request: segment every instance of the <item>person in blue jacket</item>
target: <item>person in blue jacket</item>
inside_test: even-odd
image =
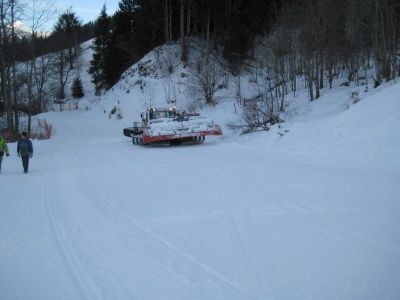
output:
[[[33,154],[33,148],[31,140],[28,137],[26,132],[22,132],[22,138],[18,140],[17,146],[17,150],[18,156],[22,158],[22,162],[24,170],[24,173],[28,173],[29,162],[29,158],[31,158]]]

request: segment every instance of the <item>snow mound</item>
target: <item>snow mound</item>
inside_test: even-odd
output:
[[[322,157],[329,156],[354,158],[359,157],[366,159],[386,159],[399,161],[400,155],[400,103],[399,99],[400,91],[400,84],[395,84],[372,95],[368,95],[363,99],[355,104],[350,104],[349,98],[346,105],[346,95],[342,92],[330,93],[309,104],[309,111],[301,115],[297,115],[287,122],[274,126],[267,132],[257,133],[240,139],[239,143],[254,147],[265,148],[282,152],[300,153],[309,152]]]

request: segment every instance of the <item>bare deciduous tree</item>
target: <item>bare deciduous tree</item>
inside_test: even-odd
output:
[[[60,105],[60,110],[62,110],[62,104],[65,98],[65,88],[68,82],[69,82],[70,76],[72,70],[70,65],[68,61],[68,58],[66,50],[62,50],[55,53],[55,54],[53,62],[54,62],[54,67],[55,73],[54,75],[57,83],[57,87],[56,98]]]
[[[10,16],[11,12],[11,8],[13,4],[13,0],[3,1],[5,0],[0,0],[0,102],[2,105],[6,114],[7,122],[7,127],[9,134],[14,135],[13,112],[11,94],[12,89],[11,76],[11,68],[12,64],[11,51],[11,45],[12,39],[10,38],[9,25],[13,16]]]
[[[167,103],[171,102],[173,97],[172,93],[174,88],[173,86],[172,77],[174,70],[182,63],[177,52],[174,47],[170,47],[169,45],[165,45],[156,49],[155,54],[156,62],[158,67],[161,71],[162,81],[163,79],[163,85],[165,96]]]
[[[194,69],[191,70],[190,75],[190,84],[193,89],[204,98],[207,104],[215,104],[214,96],[218,89],[220,84],[223,77],[223,73],[221,68],[216,61],[213,61],[209,58],[205,58],[205,59],[198,61]]]
[[[35,113],[42,112],[45,107],[44,104],[46,96],[45,86],[49,77],[50,71],[50,63],[51,61],[50,56],[43,56],[37,59],[35,58],[36,46],[35,48],[37,38],[41,33],[45,25],[55,12],[52,3],[46,0],[41,0],[37,1],[35,0],[26,8],[26,12],[30,20],[31,37],[30,46],[30,60],[27,64],[25,75],[26,77],[28,104],[28,134],[30,134],[31,128],[32,104],[36,105]]]

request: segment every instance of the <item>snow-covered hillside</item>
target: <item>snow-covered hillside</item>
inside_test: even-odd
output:
[[[122,133],[123,128],[130,125],[148,105],[166,105],[166,85],[161,76],[139,78],[137,65],[126,71],[125,78],[101,98],[87,90],[79,110],[41,115],[55,127],[53,139],[35,142],[29,174],[23,174],[20,160],[16,155],[16,144],[9,144],[11,156],[4,159],[0,181],[1,190],[0,213],[0,299],[250,299],[399,299],[400,291],[397,280],[400,276],[399,196],[400,192],[400,83],[389,83],[378,90],[360,90],[361,101],[353,105],[350,98],[356,87],[341,87],[323,91],[319,100],[309,104],[305,93],[290,100],[286,122],[272,127],[269,131],[245,135],[229,130],[225,123],[239,118],[238,105],[233,101],[234,88],[219,91],[219,105],[203,108],[201,112],[223,126],[225,136],[206,139],[205,144],[179,147],[136,147]],[[191,104],[190,92],[184,85],[183,66],[178,66],[172,80],[178,107],[185,108]],[[115,107],[121,110],[124,119],[118,119],[109,112]],[[81,76],[86,89],[91,89],[90,78],[82,72]],[[87,48],[82,59],[87,62],[91,50]],[[151,61],[153,53],[141,61]]]

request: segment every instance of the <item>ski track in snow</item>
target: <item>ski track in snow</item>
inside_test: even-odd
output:
[[[159,258],[153,257],[154,261],[150,260],[144,255],[142,250],[136,251],[140,246],[136,245],[132,248],[130,244],[122,242],[120,236],[122,232],[115,231],[115,229],[123,229],[124,240],[132,240],[137,242],[136,238],[131,238],[133,234],[128,226],[121,224],[120,212],[114,208],[110,203],[107,195],[94,185],[87,173],[85,168],[80,161],[72,158],[67,153],[67,158],[70,164],[77,166],[83,176],[81,184],[85,187],[86,193],[90,194],[91,190],[95,196],[95,202],[87,199],[95,205],[94,209],[101,215],[107,217],[102,219],[102,224],[94,223],[94,227],[98,226],[101,230],[105,225],[111,228],[111,234],[114,232],[118,237],[116,238],[107,233],[99,231],[98,234],[104,235],[103,240],[107,240],[111,243],[117,244],[120,252],[124,252],[128,249],[134,257],[136,255],[141,257],[141,261],[135,260],[135,271],[145,277],[146,269],[150,269],[157,274],[158,268],[156,264]],[[107,278],[98,278],[98,281],[105,281],[107,284],[107,291],[103,291],[105,294],[99,299],[107,299],[110,297],[115,297],[119,299],[147,299],[147,296],[140,296],[140,293],[127,286],[126,282],[126,278],[122,278],[118,269],[112,265],[112,260],[108,262],[109,259],[102,249],[93,245],[91,248],[90,256],[98,257],[95,260],[99,262],[107,269]],[[157,281],[153,278],[147,277],[146,286],[156,286]],[[112,208],[111,212],[101,208],[101,202],[106,204],[107,209]],[[86,242],[89,243],[93,238],[83,232],[81,234],[87,236]],[[99,275],[94,274],[93,277],[99,277]],[[112,277],[109,277],[110,273]]]
[[[80,258],[75,254],[73,252],[69,245],[71,243],[67,240],[62,224],[56,222],[52,212],[52,209],[48,200],[48,185],[49,179],[47,176],[46,180],[44,196],[46,208],[47,216],[50,226],[52,234],[55,240],[57,246],[59,250],[58,252],[62,257],[67,267],[70,271],[69,273],[73,280],[74,284],[80,292],[80,297],[87,299],[99,299],[99,294],[98,296],[97,290],[94,286],[89,276],[86,272],[83,266]]]
[[[229,163],[229,172],[220,168],[213,169],[212,177],[219,178],[227,177],[225,182],[206,180],[208,189],[204,196],[221,202],[206,214],[204,210],[191,215],[167,214],[141,221],[124,209],[121,190],[125,189],[125,182],[120,182],[117,166],[118,160],[111,157],[111,168],[107,168],[108,176],[97,174],[103,167],[92,164],[102,158],[96,151],[93,159],[87,159],[81,149],[70,150],[65,143],[60,143],[52,161],[54,173],[47,176],[43,184],[45,213],[53,242],[75,289],[75,296],[80,299],[107,299],[113,296],[117,299],[146,299],[159,298],[163,292],[178,299],[263,299],[277,297],[285,299],[316,297],[312,290],[319,290],[318,285],[313,286],[316,274],[306,268],[302,275],[309,284],[303,291],[294,291],[283,288],[282,278],[295,282],[299,277],[291,271],[291,266],[280,258],[276,259],[276,250],[269,251],[269,245],[259,245],[262,252],[255,251],[257,244],[250,244],[249,231],[258,232],[259,218],[267,220],[273,217],[289,218],[296,223],[310,226],[314,230],[328,236],[336,243],[355,243],[362,249],[370,249],[389,257],[398,257],[399,246],[394,243],[380,242],[352,223],[352,231],[345,230],[346,216],[337,215],[296,197],[286,196],[285,185],[289,182],[291,188],[290,193],[297,189],[305,191],[309,194],[330,194],[319,183],[329,181],[341,183],[335,177],[335,173],[318,175],[327,178],[310,178],[299,186],[295,174],[289,176],[275,171],[294,162],[275,161],[273,165],[257,157],[258,164],[251,166],[253,172],[246,173],[246,180],[252,185],[244,184],[242,188],[249,191],[253,185],[261,186],[275,178],[274,185],[282,197],[276,199],[275,192],[265,197],[249,194],[246,207],[230,189],[231,182],[236,183],[240,180],[237,176],[243,164],[236,166]],[[252,283],[244,283],[208,260],[205,256],[210,252],[209,241],[215,241],[215,230],[219,228],[225,236],[225,241],[234,248],[241,268]],[[170,148],[152,149],[132,146],[131,150],[146,158],[156,154],[161,157],[155,161],[163,163],[158,170],[173,169],[176,161],[180,160],[179,170],[194,167],[191,158],[181,154],[192,151],[204,154],[210,151],[206,144],[200,148]],[[188,227],[182,243],[177,244],[157,232],[166,225]],[[234,161],[239,152],[225,144],[217,146],[225,155],[219,158]],[[4,252],[33,237],[26,236],[20,241],[11,239],[1,240],[0,248]],[[369,177],[367,182],[354,183],[361,191],[369,185],[381,185],[379,175]],[[197,166],[198,177],[208,176],[208,163]],[[140,282],[129,283],[132,272],[140,275]],[[102,185],[102,181],[112,177],[112,184],[117,186],[110,190],[108,185]],[[112,248],[120,257],[109,257],[107,251]],[[177,292],[170,288],[171,281],[178,287]],[[354,174],[350,174],[346,176],[351,183]],[[314,172],[313,167],[324,168],[310,165],[310,174]],[[266,164],[273,174],[266,173]],[[301,164],[292,170],[301,170]],[[259,155],[258,150],[252,154]]]
[[[234,233],[235,239],[236,240],[246,259],[250,270],[254,273],[256,280],[257,280],[258,290],[263,291],[264,289],[264,285],[259,274],[258,273],[254,263],[250,256],[245,243],[244,243],[242,238],[240,234],[232,212],[230,211],[228,214],[228,218],[231,225],[231,227]],[[227,199],[226,194],[223,199]],[[227,207],[229,207],[229,203],[227,203]],[[265,295],[263,295],[264,299]]]
[[[46,209],[46,215],[50,225],[52,235],[58,248],[58,252],[69,271],[68,273],[71,277],[77,291],[79,291],[79,298],[86,299],[105,299],[101,291],[102,287],[96,280],[96,276],[90,273],[90,269],[84,259],[88,257],[84,252],[85,248],[90,247],[90,255],[97,258],[100,252],[90,244],[90,238],[86,235],[79,222],[78,218],[68,215],[68,211],[62,206],[69,201],[68,196],[68,192],[64,193],[65,183],[60,183],[60,178],[63,178],[62,166],[71,162],[65,163],[66,158],[56,154],[57,162],[61,161],[55,177],[51,178],[47,175],[46,178],[44,198]],[[108,268],[107,279],[111,286],[117,287],[114,296],[123,299],[133,299],[132,295],[112,271],[112,268]],[[49,201],[49,190],[54,190],[54,186],[60,189],[57,194],[57,202]],[[100,257],[99,260],[103,264],[107,264],[106,257]],[[54,217],[54,210],[61,216],[65,216],[61,218]],[[67,217],[73,218],[68,223]],[[58,207],[53,207],[57,203]],[[82,242],[87,243],[82,246]]]
[[[202,263],[180,249],[179,249],[151,231],[135,220],[113,204],[109,199],[107,195],[102,192],[93,182],[87,172],[82,162],[78,162],[81,170],[85,177],[88,184],[110,208],[133,225],[134,229],[138,231],[144,235],[143,241],[147,244],[147,248],[153,249],[154,248],[160,248],[162,254],[165,255],[165,253],[172,252],[180,257],[180,263],[187,265],[183,268],[193,268],[210,278],[211,282],[216,282],[224,288],[229,288],[249,299],[257,299],[257,297],[242,289],[234,283],[220,274],[209,266]]]

